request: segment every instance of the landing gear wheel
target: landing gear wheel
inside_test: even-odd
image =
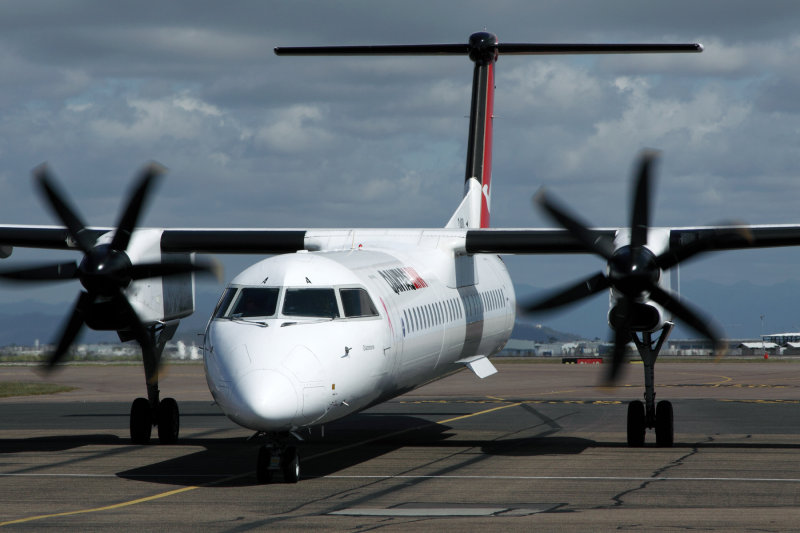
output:
[[[152,428],[152,416],[150,404],[148,400],[140,397],[134,400],[131,407],[129,424],[130,430],[130,436],[133,443],[138,444],[147,444],[150,440]]]
[[[656,412],[656,419],[655,428],[657,445],[661,447],[672,447],[674,441],[673,410],[671,402],[664,400],[657,403]]]
[[[262,484],[267,484],[272,481],[273,473],[275,471],[269,469],[272,458],[272,448],[263,445],[259,450],[258,455],[256,473],[257,481]]]
[[[179,412],[177,402],[172,398],[165,398],[160,402],[158,412],[158,433],[160,444],[173,444],[177,441],[179,432]]]
[[[300,471],[299,460],[296,448],[291,446],[286,448],[284,452],[281,455],[281,467],[285,483],[297,483],[299,480]]]
[[[646,420],[644,404],[638,400],[629,402],[627,416],[627,443],[629,447],[641,447],[644,445],[646,426]]]

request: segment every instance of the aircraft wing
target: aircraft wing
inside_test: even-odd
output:
[[[161,252],[168,253],[252,254],[273,254],[320,249],[319,239],[327,236],[336,237],[335,242],[355,242],[355,236],[366,238],[379,235],[392,239],[394,233],[405,236],[422,234],[437,238],[446,237],[454,241],[454,248],[467,253],[522,254],[564,254],[587,253],[585,248],[566,230],[542,228],[484,229],[454,230],[450,229],[383,229],[379,230],[335,229],[202,228],[167,228],[155,230],[161,232],[160,242]],[[734,250],[792,246],[800,246],[800,225],[721,225],[669,228],[670,245],[688,246],[695,242],[704,242],[704,250]],[[3,258],[10,254],[10,247],[37,248],[63,250],[77,249],[65,227],[37,225],[0,225],[0,246]],[[619,228],[589,228],[590,232],[600,238],[613,238]],[[93,240],[115,229],[91,226],[85,230]]]
[[[703,251],[719,251],[792,246],[800,246],[800,225],[720,225],[710,226],[668,228],[670,247],[689,247],[694,243],[703,243]],[[471,253],[524,254],[589,253],[568,231],[560,229],[475,229],[466,231],[465,242],[465,252]],[[590,228],[589,232],[599,238],[613,238],[619,228]]]
[[[190,252],[224,254],[238,254],[257,253],[272,254],[292,252],[306,248],[304,241],[307,230],[279,229],[228,228],[180,229],[161,229],[161,251],[167,253],[186,253]],[[48,226],[0,225],[0,245],[4,250],[3,257],[7,257],[11,251],[10,247],[35,248],[63,250],[77,249],[76,244],[65,227]],[[85,229],[93,243],[102,235],[114,231],[114,228],[90,227]]]

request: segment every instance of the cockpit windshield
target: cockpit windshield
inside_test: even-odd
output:
[[[362,288],[340,288],[340,295],[344,311],[345,317],[351,318],[370,317],[379,316],[378,312],[368,294],[366,290]]]
[[[366,289],[357,287],[325,288],[300,287],[283,289],[279,287],[252,287],[230,286],[225,290],[216,307],[213,315],[214,319],[246,319],[274,317],[278,316],[278,305],[282,306],[281,316],[292,317],[327,318],[372,318],[380,316]]]
[[[226,312],[221,310],[224,317],[231,318],[266,317],[275,316],[280,288],[258,287],[246,287],[239,290],[238,296],[233,304]]]
[[[214,318],[220,318],[224,316],[228,310],[237,292],[237,289],[233,287],[226,288],[215,309],[213,314]]]
[[[340,317],[338,306],[334,289],[330,288],[287,288],[285,294],[282,313],[286,316],[320,317],[329,318],[336,318]]]

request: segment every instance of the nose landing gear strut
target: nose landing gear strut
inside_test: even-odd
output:
[[[673,409],[670,401],[663,400],[656,404],[654,386],[654,366],[663,345],[674,326],[672,322],[667,322],[662,329],[658,338],[654,342],[650,332],[643,332],[641,340],[635,332],[632,337],[644,365],[645,390],[644,397],[644,402],[637,400],[631,401],[628,406],[627,419],[627,442],[629,447],[640,447],[644,445],[646,429],[655,429],[657,445],[663,447],[672,447],[674,440]]]

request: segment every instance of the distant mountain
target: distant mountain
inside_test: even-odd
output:
[[[62,327],[72,309],[73,303],[53,304],[26,300],[17,302],[0,304],[0,346],[19,345],[31,346],[37,342],[44,344],[56,341]],[[197,335],[203,331],[221,292],[217,293],[198,291],[196,295],[196,312],[182,321],[174,340],[182,340],[188,344],[198,344],[202,341]],[[84,327],[78,341],[87,343],[120,342],[115,332],[101,331],[94,331]]]
[[[730,285],[719,284],[707,281],[689,281],[682,284],[682,296],[717,321],[728,338],[756,338],[763,334],[800,331],[800,282],[792,281],[763,286],[747,282]],[[606,321],[608,306],[608,293],[604,291],[590,299],[562,310],[529,316],[519,316],[513,334],[514,338],[546,341],[550,338],[567,341],[578,339],[608,339],[610,334]],[[17,302],[0,304],[0,346],[13,345],[32,345],[37,341],[47,343],[55,340],[72,307],[72,303],[50,304],[26,300]],[[199,290],[196,294],[196,312],[182,322],[175,339],[197,344],[222,290]],[[114,342],[118,340],[115,332],[96,332],[85,329],[81,338],[82,342]],[[521,284],[515,287],[519,303],[530,297],[548,292],[553,288],[540,289]],[[696,333],[679,324],[671,338],[696,338]]]
[[[581,340],[582,336],[574,334],[561,332],[540,324],[528,322],[524,320],[516,320],[511,336],[514,339],[529,340],[544,343],[567,342]]]
[[[524,316],[517,315],[517,323],[538,323],[557,331],[567,331],[585,339],[606,339],[609,335],[606,317],[608,310],[608,291],[603,292],[579,303],[556,310]],[[530,299],[552,293],[554,287],[540,288],[522,284],[515,284],[515,289],[518,304],[523,304]]]
[[[800,332],[800,282],[790,281],[764,286],[746,282],[730,285],[725,285],[703,281],[684,282],[681,291],[683,297],[715,318],[729,338],[756,338],[763,334],[790,332]]]
[[[682,282],[681,296],[693,306],[717,322],[727,338],[757,338],[763,334],[800,331],[800,281],[788,281],[771,285],[758,285],[748,282],[726,285],[703,280]],[[534,320],[556,330],[573,332],[589,339],[608,339],[610,335],[606,320],[608,309],[608,294],[606,290],[591,298],[561,310],[529,316],[527,320]],[[515,285],[518,301],[523,302],[530,296],[547,294],[552,288],[541,289],[526,285]],[[671,338],[690,338],[697,337],[696,333],[678,322]]]

